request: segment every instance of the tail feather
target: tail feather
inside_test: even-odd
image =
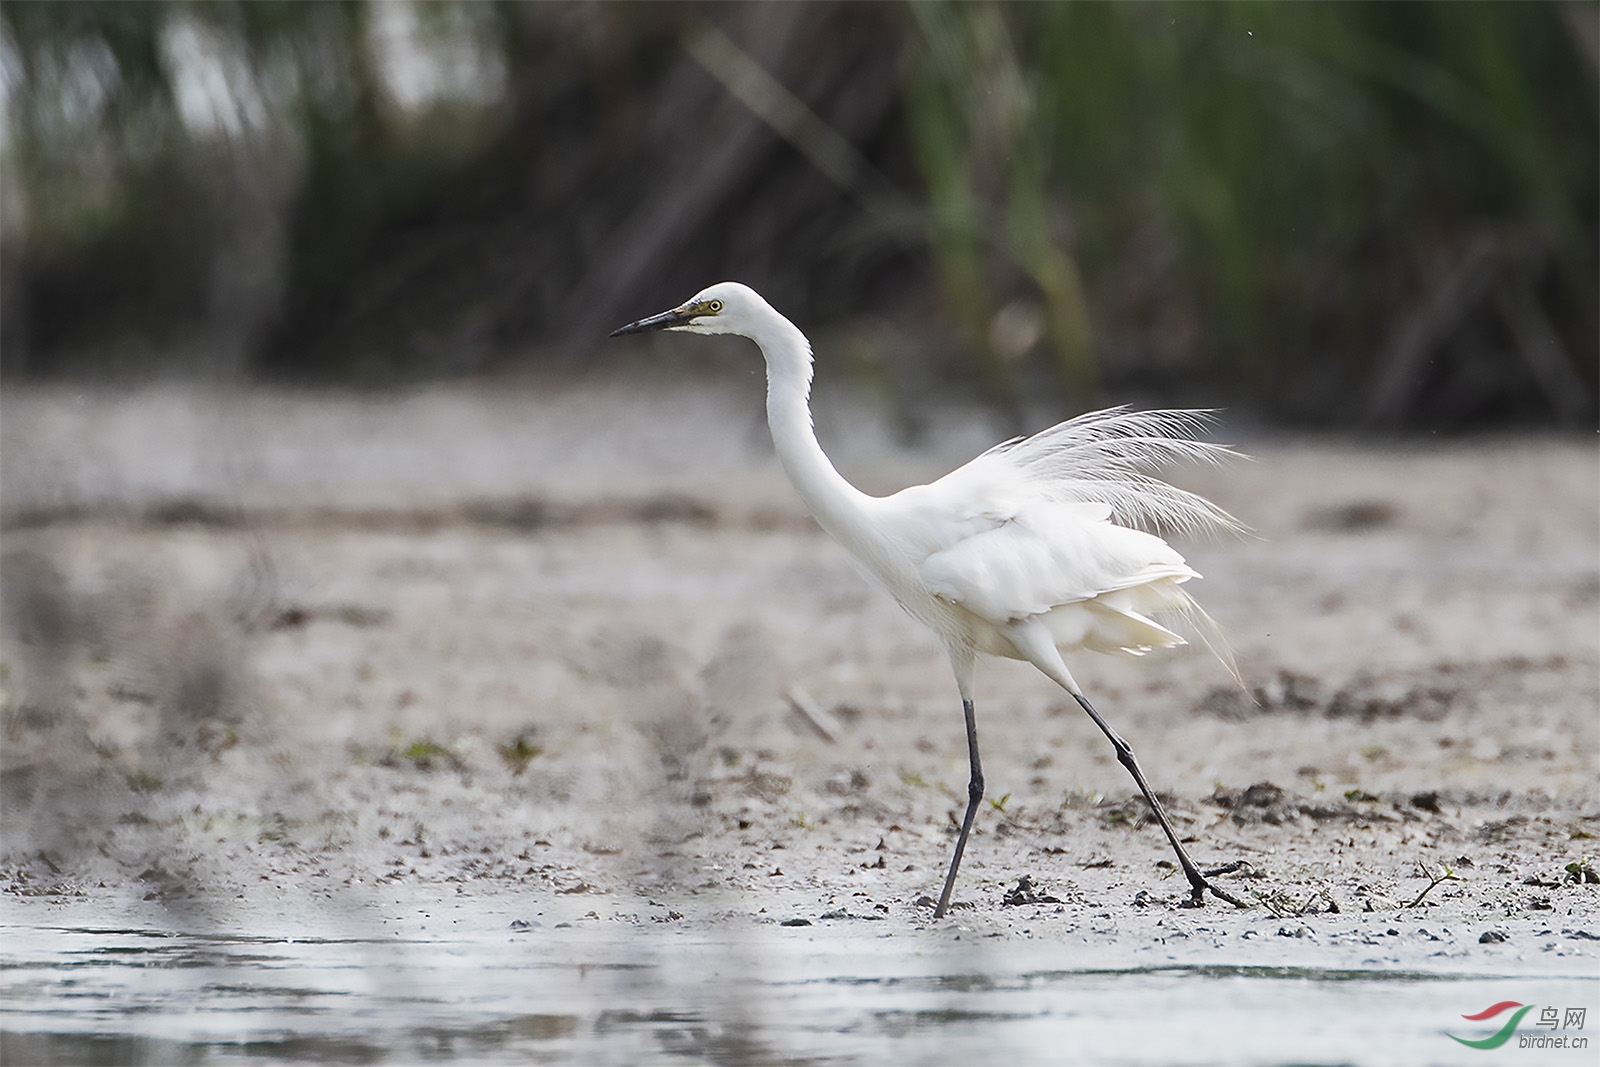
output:
[[[1060,648],[1082,647],[1097,652],[1142,655],[1151,650],[1188,644],[1185,637],[1145,614],[1176,615],[1224,667],[1241,688],[1245,685],[1221,626],[1174,580],[1109,593],[1064,608],[1074,609],[1072,620],[1055,618],[1065,610],[1060,608],[1049,617]],[[1086,614],[1078,614],[1078,608],[1088,609]]]
[[[1152,649],[1177,646],[1187,643],[1183,637],[1140,613],[1128,608],[1116,608],[1090,600],[1089,604],[1099,617],[1086,634],[1085,647],[1093,651],[1108,653],[1120,652],[1135,655],[1143,655]]]
[[[1181,590],[1177,590],[1178,596],[1167,609],[1180,616],[1206,647],[1223,665],[1233,680],[1242,689],[1246,687],[1222,627],[1210,616],[1192,596]]]

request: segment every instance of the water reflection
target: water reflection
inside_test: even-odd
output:
[[[909,930],[863,938],[850,926],[795,933],[763,926],[731,942],[724,932],[563,930],[532,940],[503,929],[452,939],[206,936],[151,929],[0,925],[1,1062],[35,1064],[216,1064],[275,1061],[345,1064],[390,1062],[629,1063],[667,1060],[729,1065],[1084,1061],[1101,1063],[1424,1062],[1445,1057],[1441,1028],[1479,1001],[1505,992],[1514,980],[1439,971],[1206,964],[1071,970],[1048,967],[1062,947],[987,950],[934,940],[938,932]],[[1600,987],[1592,978],[1523,978],[1513,982],[1523,1001],[1587,1003]]]

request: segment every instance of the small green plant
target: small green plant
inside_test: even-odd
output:
[[[164,779],[142,768],[127,775],[127,784],[134,791],[140,793],[150,793],[161,789],[164,784]]]
[[[1326,913],[1335,915],[1341,911],[1337,902],[1326,889],[1321,889],[1303,898],[1298,897],[1281,888],[1268,893],[1253,890],[1252,897],[1277,918],[1303,917],[1308,914]]]
[[[815,829],[815,825],[808,817],[805,813],[801,812],[793,816],[790,821],[792,825],[799,829],[810,832]]]
[[[1269,893],[1258,891],[1252,891],[1252,896],[1276,918],[1285,918],[1295,914],[1301,902],[1282,889],[1277,889]]]
[[[459,756],[447,747],[425,737],[407,742],[397,728],[390,734],[390,749],[378,761],[381,766],[396,767],[409,764],[419,770],[430,771],[444,767],[459,770],[464,766]]]
[[[429,739],[420,739],[400,749],[400,755],[404,758],[420,765],[428,763],[445,754],[446,750],[441,746]]]
[[[1564,867],[1570,881],[1581,884],[1600,884],[1600,873],[1595,870],[1587,856],[1582,859],[1569,863]]]
[[[1102,802],[1096,810],[1106,825],[1126,826],[1132,829],[1139,829],[1151,820],[1151,810],[1147,802],[1141,797],[1133,796],[1114,803]]]
[[[519,734],[513,741],[497,746],[496,751],[513,776],[519,776],[525,771],[532,760],[543,753],[542,746],[530,741],[526,734]]]
[[[1087,790],[1080,787],[1066,793],[1060,805],[1060,810],[1077,809],[1094,809],[1099,807],[1104,798],[1102,793]]]
[[[281,812],[274,812],[263,818],[258,833],[258,840],[266,842],[282,843],[290,839],[291,823]]]
[[[989,802],[994,809],[1003,814],[1005,813],[1005,804],[1009,801],[1011,794],[1009,792],[998,798],[989,798]]]
[[[1428,884],[1414,899],[1403,907],[1416,907],[1431,890],[1446,881],[1460,880],[1451,867],[1442,863],[1433,868],[1419,860],[1417,866],[1417,876],[1430,880]]]

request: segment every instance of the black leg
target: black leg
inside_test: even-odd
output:
[[[1204,894],[1208,891],[1219,898],[1240,908],[1249,907],[1246,903],[1210,883],[1190,858],[1177,837],[1162,806],[1149,786],[1129,744],[1111,728],[1090,703],[1082,695],[1074,693],[1074,697],[1114,746],[1118,760],[1133,777],[1176,853],[1183,871],[1191,886],[1190,907],[1203,905]]]
[[[942,918],[947,912],[954,884],[977,808],[984,792],[984,781],[982,773],[976,732],[974,704],[970,701],[963,702],[969,752],[970,776],[968,788],[968,803],[950,867],[940,898],[934,913],[934,919]]]

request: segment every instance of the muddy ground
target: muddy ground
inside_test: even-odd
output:
[[[120,395],[9,387],[0,414],[0,516],[4,522],[5,841],[0,880],[10,914],[71,902],[185,909],[223,921],[231,910],[323,899],[393,910],[432,899],[493,898],[496,924],[839,922],[843,916],[927,925],[964,797],[966,758],[959,702],[936,643],[856,575],[795,502],[763,434],[758,377],[680,383],[571,381],[441,389],[394,397],[151,389]],[[1137,660],[1078,654],[1076,677],[1134,748],[1202,863],[1247,861],[1223,883],[1257,905],[1238,916],[1212,901],[1204,936],[1347,937],[1388,961],[1435,955],[1441,923],[1457,953],[1591,956],[1600,931],[1600,713],[1600,458],[1590,436],[1361,443],[1286,437],[1224,424],[1252,461],[1175,475],[1251,523],[1259,538],[1179,545],[1206,578],[1192,588],[1232,641],[1244,689],[1199,645]],[[1106,743],[1066,696],[1027,666],[993,662],[980,672],[978,716],[989,788],[948,922],[1016,936],[1163,938],[1174,922],[1195,924],[1164,841]],[[925,410],[898,434],[868,399],[823,392],[818,431],[844,474],[876,492],[939,474],[1005,432],[976,409]],[[1034,902],[1006,903],[1026,875]]]

